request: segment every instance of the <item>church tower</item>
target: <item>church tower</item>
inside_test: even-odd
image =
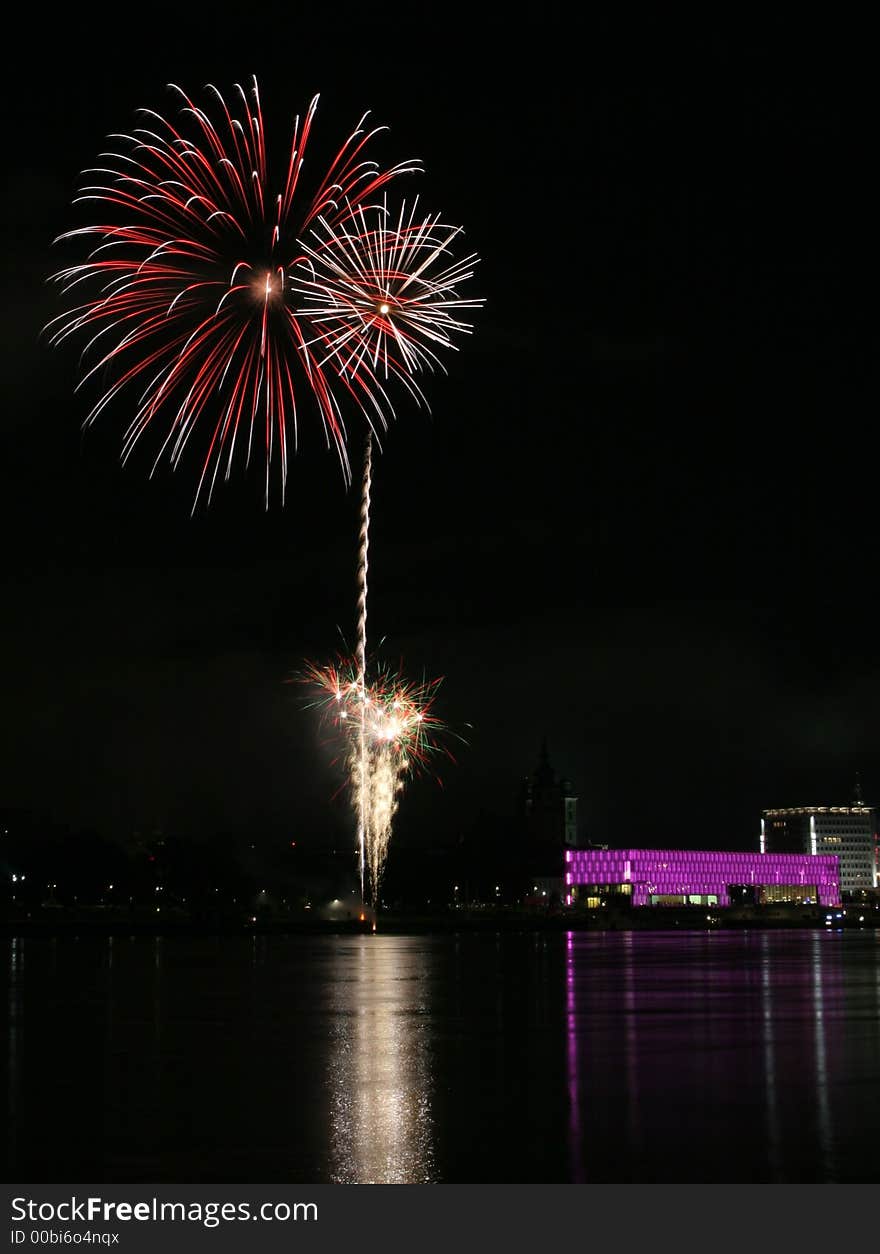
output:
[[[534,773],[523,781],[520,804],[520,815],[523,822],[526,841],[531,847],[563,849],[575,847],[577,843],[577,798],[569,780],[558,777],[550,763],[546,736],[542,743],[539,761]]]

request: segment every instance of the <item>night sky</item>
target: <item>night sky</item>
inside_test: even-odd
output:
[[[5,297],[2,308],[3,701],[0,808],[100,832],[291,833],[324,840],[349,822],[328,747],[290,674],[353,641],[358,502],[313,424],[291,466],[288,507],[263,511],[261,474],[240,475],[191,520],[197,460],[148,480],[148,452],[120,467],[120,412],[81,432],[94,393],[76,394],[78,348],[50,350],[39,328],[63,307],[45,278],[72,257],[50,241],[80,220],[70,206],[80,170],[93,162],[107,132],[129,128],[137,105],[171,110],[170,80],[194,92],[259,76],[271,152],[284,153],[290,119],[321,91],[316,136],[340,141],[366,108],[391,129],[378,150],[392,160],[421,156],[427,173],[413,178],[425,203],[465,226],[486,305],[443,376],[427,380],[431,417],[401,399],[375,468],[370,601],[371,640],[412,675],[444,675],[437,711],[466,738],[442,779],[410,784],[398,820],[398,839],[427,845],[473,827],[482,812],[512,815],[520,779],[536,765],[542,739],[579,794],[581,836],[614,844],[754,848],[762,806],[848,802],[857,770],[869,801],[880,795],[875,624],[877,614],[875,464],[867,382],[876,350],[861,281],[874,245],[860,188],[873,159],[853,42],[823,30],[678,30],[669,25],[569,28],[563,7],[540,5],[543,24],[474,26],[473,8],[363,10],[280,6],[271,19],[152,16],[129,28],[124,9],[58,21],[35,11],[5,69]],[[361,429],[350,413],[355,456]]]

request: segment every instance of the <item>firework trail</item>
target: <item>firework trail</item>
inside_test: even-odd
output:
[[[290,275],[291,288],[317,335],[309,347],[321,353],[320,366],[331,365],[342,378],[356,378],[365,365],[374,377],[400,379],[417,404],[428,404],[413,376],[424,369],[444,368],[437,350],[455,348],[452,336],[472,330],[458,315],[459,311],[478,307],[482,300],[462,297],[459,288],[473,277],[476,254],[455,261],[451,246],[461,231],[442,222],[439,215],[419,216],[417,199],[408,210],[404,200],[394,220],[384,199],[382,205],[359,206],[337,226],[320,216],[310,233],[311,243],[303,245],[304,257]],[[398,761],[391,752],[368,748],[366,724],[366,636],[372,440],[368,432],[365,449],[359,539],[357,621],[359,684],[361,696],[359,754],[351,760],[353,793],[358,799],[358,848],[362,902],[367,863],[374,906],[399,790]]]
[[[324,668],[309,663],[300,678],[317,694],[312,704],[320,706],[341,738],[356,812],[364,815],[365,865],[371,903],[376,906],[395,812],[407,777],[430,768],[440,754],[452,759],[450,751],[441,743],[448,730],[432,711],[440,679],[411,684],[400,671],[376,665],[374,678],[362,685],[364,670],[358,649],[353,659],[345,658]]]
[[[335,446],[347,480],[350,475],[341,401],[350,400],[372,426],[383,428],[394,413],[385,384],[390,373],[407,383],[410,367],[389,351],[380,371],[378,359],[352,347],[346,357],[295,301],[290,275],[313,265],[299,237],[318,229],[326,243],[320,249],[323,266],[331,264],[329,240],[360,212],[373,213],[372,198],[396,177],[421,169],[416,160],[382,167],[364,154],[381,127],[365,130],[366,115],[338,150],[311,197],[302,189],[302,173],[319,99],[316,95],[303,119],[296,118],[285,172],[273,194],[257,80],[247,92],[237,85],[232,105],[210,84],[211,104],[199,108],[181,88],[171,85],[182,103],[177,124],[150,110],[139,110],[145,124],[111,138],[114,149],[102,154],[74,202],[101,210],[102,221],[68,231],[58,239],[88,244],[87,259],[52,276],[66,294],[83,292],[83,299],[47,325],[53,344],[84,335],[83,358],[96,358],[77,387],[99,378],[106,388],[84,421],[89,425],[122,393],[136,396],[122,446],[126,461],[147,431],[158,427],[159,446],[152,470],[165,455],[176,469],[197,431],[204,447],[195,505],[204,491],[210,499],[220,474],[228,480],[236,457],[249,463],[258,443],[264,446],[267,505],[273,457],[279,460],[282,499],[287,476],[289,440],[295,449],[303,397],[318,410],[328,446]]]
[[[359,754],[356,793],[359,799],[358,808],[358,841],[361,902],[364,903],[365,873],[365,859],[368,827],[367,816],[370,809],[367,796],[368,756],[366,721],[366,674],[368,565],[371,479],[372,439],[368,431],[365,442],[359,538],[357,617],[357,650],[358,680],[361,704],[360,715]]]

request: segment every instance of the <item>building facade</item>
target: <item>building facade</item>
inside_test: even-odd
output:
[[[772,853],[630,849],[622,850],[589,850],[565,851],[565,899],[568,904],[601,905],[613,894],[629,899],[633,907],[656,905],[702,905],[723,907],[738,903],[771,904],[790,903],[832,906],[840,904],[840,877],[838,856],[830,854]]]
[[[764,810],[761,817],[760,852],[770,854],[797,853],[814,855],[835,854],[840,860],[840,890],[849,893],[877,887],[877,843],[875,813],[873,808],[861,803],[848,806],[816,806]]]

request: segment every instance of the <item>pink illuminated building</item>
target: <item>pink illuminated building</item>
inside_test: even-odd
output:
[[[701,851],[627,849],[565,851],[566,902],[597,906],[612,893],[631,897],[632,906],[693,904],[727,906],[737,901],[764,903],[797,903],[830,906],[840,904],[839,858],[835,855],[777,854]]]

